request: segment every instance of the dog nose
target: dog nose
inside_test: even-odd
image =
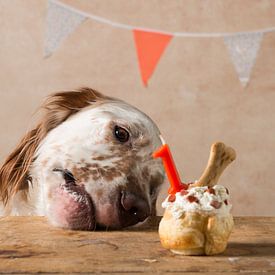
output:
[[[144,221],[150,214],[150,207],[147,201],[143,198],[136,194],[128,192],[122,192],[121,200],[120,203],[122,207],[121,208],[122,210],[120,214],[120,220],[122,225],[124,226],[128,226],[136,224],[136,223]]]

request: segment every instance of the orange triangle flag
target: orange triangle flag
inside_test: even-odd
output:
[[[144,85],[147,86],[148,80],[152,74],[162,54],[173,36],[171,35],[164,34],[138,30],[133,30],[134,37],[139,65],[141,75]]]

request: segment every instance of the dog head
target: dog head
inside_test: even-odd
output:
[[[133,225],[144,220],[150,215],[155,215],[155,204],[159,188],[164,178],[164,172],[160,161],[152,158],[152,152],[160,146],[159,131],[151,119],[139,110],[120,100],[108,97],[88,88],[83,88],[78,91],[57,93],[51,96],[43,105],[44,115],[37,127],[26,135],[16,149],[7,159],[0,171],[0,179],[2,200],[6,203],[20,190],[32,197],[31,201],[35,206],[37,214],[46,215],[53,224],[64,228],[91,230],[98,226],[117,228]]]

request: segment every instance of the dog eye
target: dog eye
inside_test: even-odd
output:
[[[54,168],[53,171],[56,172],[61,172],[64,179],[66,183],[74,183],[76,181],[73,175],[70,171],[66,169]]]
[[[117,126],[115,126],[114,130],[114,134],[117,140],[118,140],[123,143],[127,142],[129,140],[129,136],[130,136],[128,131],[125,129],[121,127]]]
[[[65,169],[63,173],[63,176],[67,184],[68,183],[72,182],[74,183],[76,181],[73,175],[69,170]]]

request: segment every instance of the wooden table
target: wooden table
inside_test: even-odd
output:
[[[142,228],[133,228],[129,230],[117,231],[106,231],[92,232],[63,230],[51,227],[43,217],[1,217],[0,222],[0,273],[91,273],[133,274],[138,273],[156,274],[165,273],[190,274],[200,272],[204,274],[212,274],[245,272],[249,274],[264,273],[275,274],[275,218],[253,217],[241,217],[235,218],[235,229],[231,236],[227,251],[220,256],[178,256],[161,247],[157,231],[159,217],[152,220],[149,225]]]

